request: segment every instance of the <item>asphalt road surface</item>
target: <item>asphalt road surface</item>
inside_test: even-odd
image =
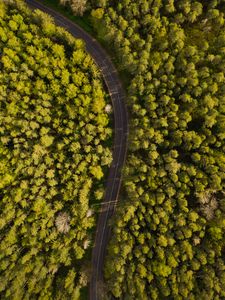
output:
[[[33,8],[37,8],[47,13],[53,17],[57,25],[63,27],[75,37],[80,38],[85,41],[87,51],[93,58],[101,71],[109,92],[111,96],[111,100],[113,105],[114,117],[114,135],[113,158],[106,184],[105,196],[102,205],[101,213],[99,215],[94,246],[92,254],[92,271],[89,289],[89,300],[101,300],[102,296],[103,270],[107,244],[109,240],[111,228],[108,225],[108,221],[114,213],[118,199],[121,183],[121,170],[125,163],[127,148],[128,126],[128,118],[127,109],[125,103],[125,94],[116,70],[108,55],[97,41],[77,25],[57,12],[41,3],[34,0],[26,0],[28,5]]]

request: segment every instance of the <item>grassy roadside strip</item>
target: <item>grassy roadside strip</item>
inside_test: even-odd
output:
[[[83,16],[84,17],[74,16],[70,8],[60,5],[58,0],[42,0],[44,1],[39,0],[39,2],[40,2],[47,6],[52,8],[56,11],[57,11],[72,21],[76,23],[80,26],[86,31],[90,34],[93,35],[94,33],[94,31],[91,25],[88,14]]]

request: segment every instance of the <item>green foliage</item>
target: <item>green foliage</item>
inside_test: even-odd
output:
[[[120,68],[128,71],[131,79],[128,86],[129,103],[131,114],[130,139],[127,165],[124,171],[124,191],[125,205],[118,209],[113,228],[113,236],[110,243],[105,275],[111,295],[119,299],[220,299],[225,297],[224,233],[224,183],[225,175],[224,140],[225,124],[224,120],[225,78],[225,21],[224,16],[225,6],[223,0],[201,1],[183,0],[179,1],[123,0],[121,1],[92,1],[94,22],[97,31],[106,30],[105,39],[117,53]],[[99,7],[104,18],[98,19]]]
[[[102,19],[104,12],[105,11],[101,8],[99,8],[95,10],[92,10],[91,15],[93,17],[97,19]]]
[[[86,10],[87,8],[87,0],[59,0],[60,4],[65,5],[70,5],[70,6],[72,10],[75,15],[79,15],[82,16]]]
[[[89,239],[89,232],[95,223],[94,217],[88,213],[91,198],[102,199],[102,184],[100,180],[112,159],[109,144],[112,132],[108,125],[109,118],[105,111],[106,97],[98,70],[92,59],[86,52],[82,41],[74,39],[70,34],[54,25],[49,17],[39,11],[32,12],[21,2],[6,5],[0,0],[0,227],[1,231],[0,256],[0,299],[80,299],[80,287],[88,285],[80,271],[80,266],[84,261]]]

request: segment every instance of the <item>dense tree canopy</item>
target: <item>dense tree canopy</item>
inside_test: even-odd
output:
[[[109,146],[112,133],[109,122],[109,117],[105,112],[107,99],[98,70],[92,59],[86,52],[82,41],[74,38],[62,29],[55,26],[50,17],[38,11],[32,13],[22,4],[5,5],[0,0],[0,233],[0,298],[13,300],[28,299],[79,299],[79,288],[87,284],[83,259],[90,240],[90,230],[95,225],[95,220],[89,209],[90,199],[102,200],[103,175],[111,161],[111,152]]]
[[[122,202],[113,226],[113,235],[108,251],[108,258],[105,270],[105,275],[111,295],[119,299],[225,299],[225,200],[224,195],[225,161],[224,150],[225,116],[225,20],[224,16],[225,8],[224,1],[165,0],[139,0],[104,1],[98,0],[92,12],[97,28],[105,28],[105,37],[117,51],[119,64],[129,74],[128,99],[131,115],[130,145],[127,165],[124,171],[124,190]]]
[[[118,0],[61,0],[61,4],[70,4],[74,13],[81,15],[92,6],[91,17],[98,32],[117,53],[118,64],[127,76],[130,117],[130,135],[128,159],[124,171],[123,194],[113,225],[113,235],[109,246],[105,272],[106,283],[110,295],[117,299],[176,299],[188,299],[219,300],[225,298],[225,192],[224,188],[225,168],[224,143],[225,121],[224,113],[225,85],[225,0]],[[107,146],[111,133],[108,124],[108,117],[104,112],[106,100],[97,68],[85,51],[83,43],[55,27],[48,17],[39,12],[32,15],[20,4],[20,10],[0,4],[0,166],[0,214],[1,241],[0,250],[0,296],[5,299],[79,299],[79,288],[87,283],[86,274],[79,268],[89,243],[89,231],[95,222],[89,209],[89,198],[101,200],[103,193],[101,181],[106,167],[111,162],[111,154]]]

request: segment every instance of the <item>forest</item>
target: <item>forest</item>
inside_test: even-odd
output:
[[[91,208],[92,203],[98,203],[103,198],[104,177],[112,160],[111,147],[112,132],[111,117],[105,111],[109,98],[105,91],[100,73],[92,58],[87,54],[83,41],[74,38],[63,29],[55,26],[50,17],[39,11],[31,12],[20,0],[7,5],[0,1],[0,233],[0,298],[13,300],[38,299],[52,299],[56,300],[71,299],[80,299],[80,289],[87,284],[89,269],[87,259],[90,246],[93,242],[93,231],[97,220]]]
[[[97,28],[104,28],[105,39],[117,52],[117,58],[128,79],[128,103],[131,115],[129,151],[126,167],[123,172],[123,190],[113,225],[113,233],[108,250],[108,256],[105,268],[106,285],[110,295],[117,299],[178,299],[190,299],[217,300],[225,298],[225,192],[224,188],[225,170],[224,140],[225,130],[225,1],[159,0],[130,0],[114,1],[98,0],[93,6],[91,13]]]
[[[105,40],[117,53],[118,67],[127,75],[128,103],[131,116],[130,128],[129,152],[126,166],[123,172],[123,188],[116,214],[112,223],[113,233],[109,247],[105,270],[106,288],[109,292],[109,298],[150,300],[151,299],[190,299],[217,300],[225,298],[225,194],[224,186],[225,172],[224,138],[225,134],[225,1],[221,0],[200,1],[186,0],[127,0],[115,1],[99,0],[88,2],[86,8],[99,35],[104,36]],[[71,4],[84,1],[66,1]],[[72,7],[74,13],[79,13]]]
[[[105,288],[109,299],[134,300],[183,299],[220,300],[225,298],[225,143],[225,0],[56,0],[94,27],[97,37],[102,40],[112,54],[116,53],[116,64],[126,87],[130,119],[129,151],[126,165],[123,171],[123,185],[115,216],[111,221],[112,233],[105,265]],[[0,1],[0,211],[1,242],[0,247],[0,298],[13,300],[28,299],[80,299],[80,289],[87,284],[89,271],[86,259],[91,242],[91,233],[95,225],[95,217],[90,209],[92,201],[101,201],[104,190],[104,177],[112,159],[109,145],[112,138],[112,128],[109,115],[104,112],[109,98],[104,90],[100,72],[86,51],[82,41],[73,38],[61,28],[56,27],[49,16],[39,12],[32,13],[22,3],[5,5]]]

